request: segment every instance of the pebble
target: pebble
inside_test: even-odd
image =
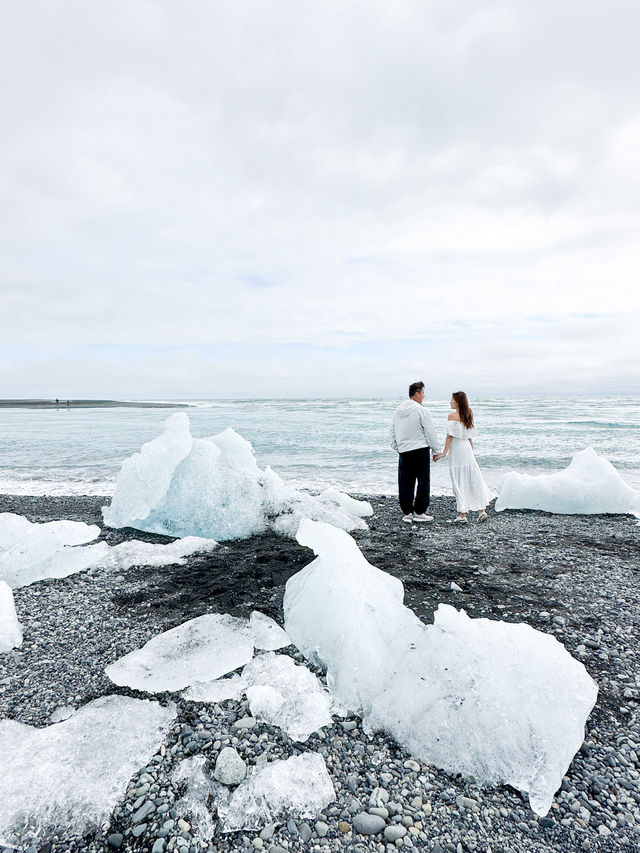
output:
[[[219,753],[216,760],[214,772],[214,777],[223,784],[229,786],[237,786],[245,779],[247,770],[246,764],[234,747],[224,747]]]
[[[385,839],[391,843],[395,843],[399,839],[404,837],[407,833],[407,828],[400,824],[387,826],[384,830],[384,835]]]
[[[385,828],[385,820],[381,817],[377,815],[362,812],[354,816],[353,821],[353,829],[360,834],[367,835],[372,835],[380,833]]]
[[[323,838],[327,835],[329,827],[324,821],[318,820],[315,824],[315,831],[319,838]]]

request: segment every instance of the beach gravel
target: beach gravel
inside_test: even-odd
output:
[[[640,850],[640,586],[640,529],[633,518],[618,516],[555,516],[542,512],[514,511],[490,515],[488,524],[447,525],[454,512],[453,498],[432,500],[433,525],[406,525],[394,497],[373,499],[374,513],[368,529],[354,535],[367,560],[404,581],[406,603],[427,623],[440,602],[466,609],[470,616],[526,622],[560,640],[598,682],[599,698],[586,727],[584,743],[571,765],[547,817],[537,818],[522,795],[507,786],[484,788],[473,779],[447,773],[416,760],[385,735],[365,733],[353,715],[297,744],[281,730],[251,717],[247,700],[197,704],[170,693],[155,698],[177,702],[177,719],[163,746],[134,776],[107,822],[85,837],[68,828],[36,838],[25,837],[20,849],[32,853],[95,853],[109,850],[196,853],[203,851],[315,851],[356,850],[389,853],[405,847],[437,853],[547,853],[551,851],[630,853]],[[269,534],[223,545],[208,554],[191,556],[184,566],[134,567],[121,573],[97,569],[15,590],[16,610],[26,632],[22,648],[0,657],[0,715],[40,727],[99,696],[117,693],[143,698],[147,695],[111,684],[103,668],[160,632],[209,611],[247,617],[256,608],[282,623],[282,600],[286,579],[309,562],[313,555],[294,541]],[[255,831],[207,834],[204,818],[183,805],[184,786],[172,780],[175,767],[185,759],[201,754],[212,774],[223,751],[232,749],[247,769],[312,750],[323,755],[336,792],[335,801],[314,817],[279,819]],[[36,522],[64,518],[102,525],[100,497],[0,497],[0,512],[17,512]],[[134,538],[163,543],[169,538],[130,530],[102,530],[109,545]],[[281,651],[302,662],[302,656],[292,647]]]

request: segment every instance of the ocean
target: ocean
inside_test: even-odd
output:
[[[206,400],[172,401],[172,408],[120,407],[39,409],[21,408],[0,408],[0,493],[36,495],[112,494],[122,461],[162,431],[164,421],[174,411],[187,411],[195,437],[211,436],[231,426],[252,443],[259,467],[271,466],[281,477],[296,487],[316,491],[332,486],[353,494],[396,494],[396,455],[389,445],[389,427],[394,410],[402,399],[272,399],[268,400]],[[549,473],[566,467],[575,452],[590,446],[609,460],[629,485],[640,490],[640,397],[492,398],[472,401],[478,432],[474,450],[488,485],[497,493],[506,474],[512,470],[532,474]],[[444,442],[449,399],[425,401],[439,435]],[[432,493],[451,494],[447,461],[432,465]]]

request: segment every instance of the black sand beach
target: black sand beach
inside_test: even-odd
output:
[[[431,509],[437,521],[420,527],[404,525],[395,498],[376,498],[369,530],[354,535],[369,562],[401,578],[405,588],[405,602],[427,623],[440,602],[464,608],[470,616],[525,622],[556,637],[584,664],[600,690],[582,748],[573,761],[548,817],[539,820],[519,793],[507,787],[486,788],[426,765],[416,769],[394,742],[382,735],[367,736],[354,718],[310,738],[306,744],[294,744],[280,730],[258,723],[254,730],[236,731],[232,724],[248,714],[246,701],[213,706],[184,701],[177,696],[179,719],[163,756],[139,774],[151,771],[157,795],[153,815],[136,836],[131,820],[139,786],[135,781],[107,826],[85,838],[71,835],[39,839],[34,851],[103,850],[119,845],[121,850],[273,850],[373,850],[383,853],[403,845],[438,853],[473,851],[636,851],[640,849],[640,666],[640,529],[633,518],[618,516],[560,516],[528,511],[492,512],[487,524],[462,527],[445,523],[454,515],[453,498],[434,498]],[[52,712],[67,703],[77,707],[94,698],[114,692],[144,696],[112,684],[103,673],[104,666],[164,630],[209,611],[245,616],[257,608],[282,623],[282,600],[286,579],[313,559],[311,552],[289,539],[266,535],[224,544],[211,553],[189,558],[185,566],[133,568],[121,573],[93,570],[57,580],[43,581],[15,591],[16,609],[26,632],[22,648],[0,658],[0,716],[39,726],[46,725]],[[171,803],[180,796],[167,780],[178,759],[202,750],[209,758],[230,741],[250,765],[268,747],[270,757],[286,757],[309,749],[324,753],[338,797],[316,823],[279,825],[271,832],[222,835],[205,844],[158,805],[163,796]],[[64,518],[102,525],[102,497],[0,497],[0,512],[17,512],[36,522]],[[407,831],[396,841],[357,833],[353,818],[370,807],[370,797],[378,786],[389,793],[388,822]],[[133,538],[162,543],[170,539],[137,531],[103,529],[102,537],[111,544]]]

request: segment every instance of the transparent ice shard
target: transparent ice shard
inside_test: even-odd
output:
[[[249,662],[253,655],[253,639],[246,620],[232,617],[226,614],[205,614],[155,636],[141,648],[131,652],[105,668],[106,675],[116,684],[150,692],[178,691],[194,683],[209,681],[231,672]]]
[[[17,846],[25,837],[32,837],[54,829],[80,834],[93,830],[109,817],[116,804],[123,796],[132,774],[147,763],[164,740],[175,718],[175,706],[123,696],[107,696],[90,702],[64,721],[42,728],[36,728],[8,719],[0,721],[0,752],[2,763],[0,782],[0,844]]]
[[[335,799],[335,792],[322,755],[308,752],[285,760],[276,760],[255,771],[230,794],[220,785],[216,791],[218,814],[223,830],[227,832],[243,829],[256,830],[265,824],[281,819],[313,818],[324,808]]]

